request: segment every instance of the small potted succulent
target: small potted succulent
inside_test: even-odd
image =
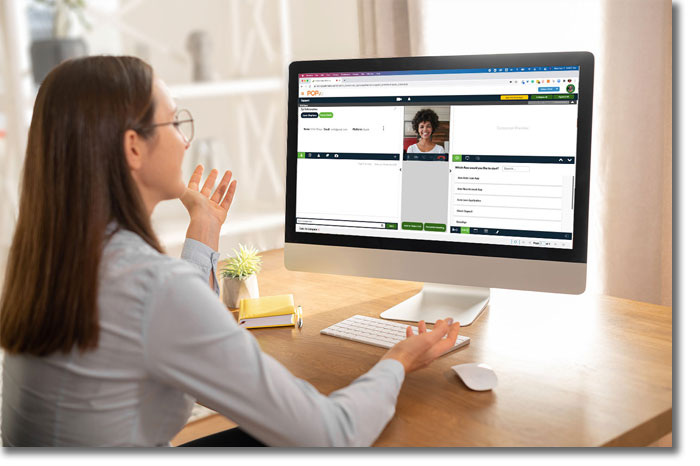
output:
[[[241,299],[259,297],[259,291],[257,279],[257,274],[261,268],[262,262],[259,252],[256,248],[239,244],[239,250],[235,252],[235,256],[224,259],[221,273],[223,293],[223,301],[226,306],[230,308],[239,308]]]

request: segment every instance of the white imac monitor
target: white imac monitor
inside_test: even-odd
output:
[[[450,316],[469,326],[488,303],[490,287],[575,294],[585,291],[586,274],[594,56],[587,52],[313,61],[295,62],[289,66],[289,88],[285,247],[285,264],[287,269],[426,282],[421,293],[382,313],[382,318],[430,322]]]

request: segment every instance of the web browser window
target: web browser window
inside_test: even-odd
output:
[[[579,66],[551,66],[539,67],[299,74],[296,231],[318,233],[573,249]]]

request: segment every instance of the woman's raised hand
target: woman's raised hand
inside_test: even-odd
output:
[[[190,225],[187,232],[187,237],[200,241],[217,250],[220,230],[222,225],[226,219],[228,211],[232,203],[236,189],[237,181],[232,179],[232,172],[227,170],[216,189],[212,192],[218,172],[216,169],[211,170],[201,189],[199,187],[205,167],[200,164],[195,168],[187,187],[179,198],[188,211],[190,218]]]

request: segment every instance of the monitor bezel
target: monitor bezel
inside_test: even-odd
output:
[[[406,57],[395,58],[294,61],[289,66],[287,155],[285,233],[285,243],[292,243],[422,252],[583,263],[587,261],[592,119],[594,56],[589,52],[552,52],[538,53],[483,55]],[[522,67],[579,66],[578,118],[573,248],[567,249],[487,244],[429,240],[296,232],[297,157],[299,74],[312,73],[390,71]]]

